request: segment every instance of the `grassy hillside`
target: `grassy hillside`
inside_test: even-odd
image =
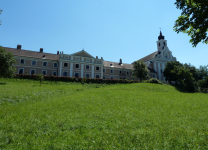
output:
[[[46,82],[40,87],[38,82],[34,81],[4,79],[0,79],[0,149],[96,149],[128,149],[138,148],[137,149],[208,149],[208,95],[201,93],[182,93],[178,91],[173,87],[168,85],[145,84],[139,83],[134,84],[110,85],[100,85],[98,89],[95,85],[85,84],[83,87],[81,84],[57,82],[59,83]]]

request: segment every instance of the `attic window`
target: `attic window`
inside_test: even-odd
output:
[[[109,65],[112,66],[112,64]]]
[[[45,56],[44,54],[42,58],[45,58]]]

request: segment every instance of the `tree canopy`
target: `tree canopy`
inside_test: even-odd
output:
[[[13,54],[10,52],[6,52],[6,50],[0,46],[0,77],[13,77],[14,75],[15,70],[16,72],[16,68],[12,65],[16,63],[16,61],[13,57]]]
[[[175,23],[174,27],[173,27],[175,32],[179,33],[180,32],[187,33],[190,37],[191,35],[190,43],[192,43],[192,47],[196,47],[199,42],[201,42],[207,44],[208,42],[208,38],[207,34],[208,28],[208,0],[176,0],[175,4],[177,9],[183,10],[182,11],[181,16],[179,16]]]
[[[149,74],[148,76],[149,70],[146,65],[143,61],[137,60],[139,61],[135,61],[133,65],[133,69],[134,69],[132,73],[134,77],[136,77],[140,79],[141,81],[149,78]]]

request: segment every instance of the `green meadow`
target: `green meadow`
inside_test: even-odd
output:
[[[173,86],[162,84],[141,83],[108,85],[102,84],[84,84],[76,83],[52,82],[44,81],[40,87],[39,81],[11,79],[0,79],[0,149],[82,149],[175,149],[208,149],[208,94],[200,93],[184,93],[177,90]]]

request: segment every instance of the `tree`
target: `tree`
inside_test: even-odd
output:
[[[3,10],[0,9],[0,14],[1,14]],[[0,26],[1,24],[2,20],[1,22],[0,20]]]
[[[172,62],[168,62],[165,67],[163,74],[167,82],[168,81],[170,83],[172,82],[170,81],[175,81],[177,85],[178,76],[179,70],[180,72],[180,67],[184,66],[178,61],[170,61]]]
[[[13,77],[14,75],[15,70],[16,72],[16,68],[12,65],[16,63],[16,61],[13,57],[13,54],[10,52],[6,52],[6,50],[0,46],[0,77]]]
[[[137,60],[139,61],[135,61],[133,65],[133,69],[134,69],[132,72],[133,75],[131,76],[139,78],[141,81],[149,78],[149,74],[148,76],[149,71],[146,65],[143,61]]]
[[[179,16],[177,20],[175,22],[174,31],[178,33],[180,32],[187,33],[190,37],[191,35],[190,43],[192,43],[192,47],[196,47],[199,42],[201,42],[207,44],[208,42],[208,38],[207,34],[208,28],[208,0],[176,0],[175,4],[177,9],[183,10],[182,11],[181,16]]]

